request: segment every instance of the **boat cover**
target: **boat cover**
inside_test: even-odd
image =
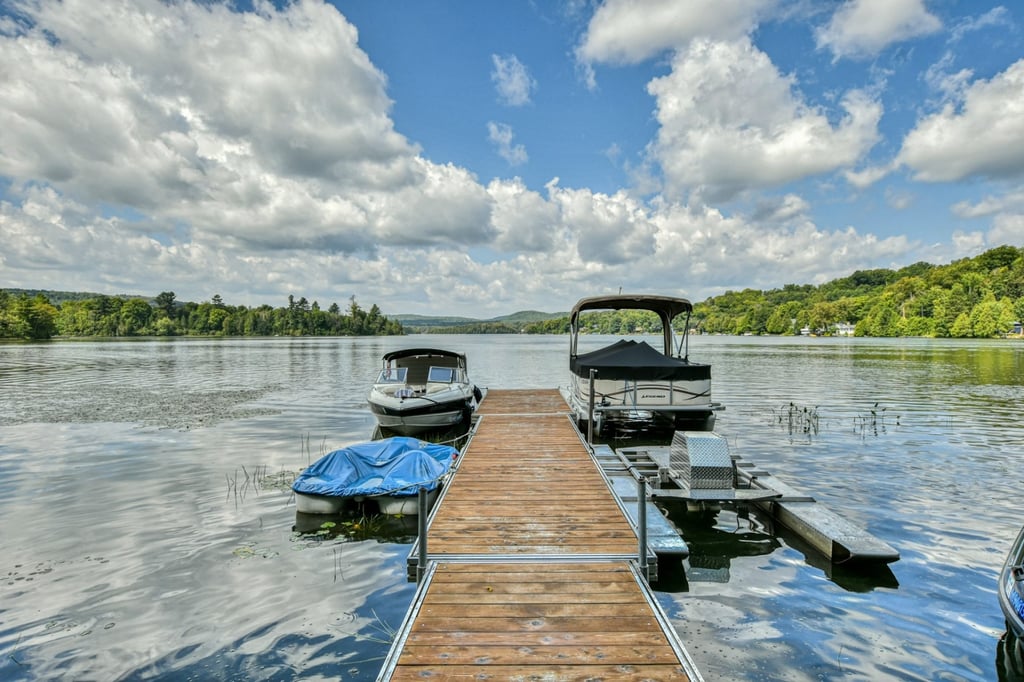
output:
[[[570,363],[571,370],[575,375],[585,378],[589,378],[589,370],[595,369],[599,380],[610,380],[689,381],[710,379],[710,365],[693,363],[677,358],[669,357],[652,347],[644,341],[623,340],[606,347],[573,357]]]
[[[394,437],[350,446],[326,454],[303,471],[293,483],[292,489],[299,493],[344,497],[382,495],[410,496],[417,494],[421,487],[429,491],[439,486],[439,479],[449,470],[458,451],[454,447],[429,443],[408,437]]]

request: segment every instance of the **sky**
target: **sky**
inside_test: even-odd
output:
[[[490,318],[525,310],[566,312],[580,297],[613,293],[655,293],[701,300],[730,291],[823,283],[861,269],[948,263],[1002,245],[1024,246],[1024,4],[1007,0],[604,0],[299,0],[287,3],[154,0],[0,0],[0,287],[149,295],[172,290],[180,301],[283,306],[290,294],[321,305],[377,304],[384,313]]]

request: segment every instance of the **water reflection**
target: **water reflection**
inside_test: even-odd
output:
[[[293,529],[298,542],[311,546],[330,541],[341,542],[354,542],[372,540],[383,543],[398,543],[409,544],[415,541],[418,531],[418,517],[410,515],[382,515],[360,507],[359,503],[353,503],[353,508],[339,514],[310,514],[296,511]]]
[[[999,682],[1024,682],[1024,643],[1008,629],[999,639],[996,648],[996,669]]]
[[[552,388],[568,378],[566,337],[511,336],[363,339],[158,340],[0,345],[0,577],[0,679],[375,679],[392,631],[401,623],[416,587],[407,580],[409,548],[402,528],[366,540],[338,529],[317,537],[324,520],[299,520],[287,486],[267,483],[275,474],[289,480],[323,452],[369,438],[375,422],[364,400],[383,352],[412,345],[439,345],[466,354],[474,381],[495,388]],[[712,523],[680,519],[704,576],[729,581],[664,580],[656,593],[707,679],[781,680],[896,679],[1020,680],[1019,646],[1007,654],[995,585],[1006,550],[1019,530],[1021,405],[1024,400],[1024,343],[1000,342],[695,337],[690,356],[713,364],[714,396],[726,405],[714,429],[741,455],[897,548],[902,558],[880,577],[821,562],[784,530],[723,514]],[[772,410],[792,403],[818,410],[817,433],[772,426]],[[865,423],[875,405],[886,410],[881,429]]]
[[[759,556],[769,554],[780,546],[779,542],[769,531],[769,527],[758,517],[745,508],[723,508],[719,511],[702,510],[688,511],[685,502],[662,505],[668,512],[667,517],[680,531],[691,552],[685,561],[687,588],[689,582],[703,582],[724,583],[730,580],[730,567],[732,560],[741,557]]]

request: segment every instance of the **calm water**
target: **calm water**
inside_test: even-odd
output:
[[[414,345],[436,345],[467,353],[472,377],[481,386],[504,388],[554,387],[567,381],[567,337],[503,336],[415,337],[379,339],[168,340],[0,345],[0,680],[374,679],[414,593],[406,577],[409,534],[349,541],[296,534],[294,505],[287,488],[295,474],[324,451],[368,438],[374,423],[363,399],[384,351]],[[1024,343],[698,337],[691,344],[691,358],[712,363],[715,397],[727,405],[716,426],[737,453],[819,499],[898,549],[903,557],[888,570],[866,574],[831,569],[789,537],[729,511],[701,521],[673,511],[694,551],[686,574],[669,574],[657,587],[660,600],[707,680],[997,680],[997,642],[1004,629],[995,591],[998,570],[1021,523],[1020,406],[1024,400]],[[790,404],[816,418],[817,431],[788,427]]]

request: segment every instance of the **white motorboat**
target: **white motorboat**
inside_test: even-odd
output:
[[[468,427],[473,413],[482,397],[482,392],[470,382],[467,371],[466,357],[462,354],[446,350],[426,348],[413,348],[389,352],[383,356],[383,365],[368,397],[369,405],[381,428],[406,436],[453,427],[462,424]]]
[[[562,391],[582,431],[586,433],[592,425],[595,434],[610,426],[633,428],[708,431],[713,430],[716,410],[722,409],[721,404],[712,402],[710,365],[691,362],[688,357],[688,328],[692,305],[688,299],[673,297],[649,295],[617,295],[580,299],[570,312],[570,385]],[[646,310],[654,313],[661,322],[662,349],[656,349],[644,341],[622,339],[612,344],[587,352],[581,352],[581,336],[587,336],[581,313],[598,310]],[[673,329],[673,319],[684,314],[686,319],[679,334]]]

